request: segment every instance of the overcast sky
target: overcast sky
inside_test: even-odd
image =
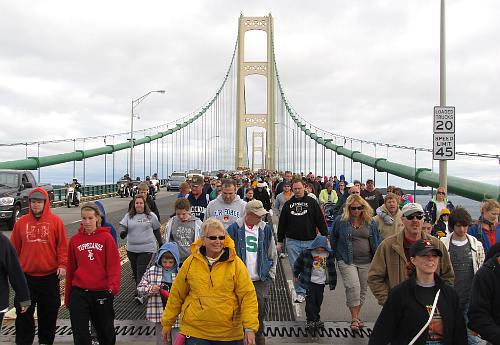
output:
[[[142,2],[132,1],[20,1],[0,2],[0,143],[6,143],[77,137],[129,131],[130,127],[130,102],[150,90],[165,89],[166,95],[151,95],[141,106],[136,128],[145,128],[172,121],[199,108],[215,93],[228,67],[236,38],[238,15],[261,16],[273,13],[277,64],[287,97],[297,112],[318,126],[344,135],[382,142],[432,148],[432,113],[434,105],[439,105],[439,0],[345,1],[153,1]],[[496,0],[447,0],[447,104],[456,107],[456,150],[500,154],[500,102],[500,43],[500,2]],[[491,160],[479,163],[473,176],[498,185],[498,162]],[[0,161],[20,158],[10,149],[1,148]],[[468,169],[466,162],[456,162],[458,168]],[[250,48],[258,44],[258,40],[249,40]]]

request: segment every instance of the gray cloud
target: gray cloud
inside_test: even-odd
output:
[[[253,2],[222,0],[217,2],[191,1],[176,3],[154,1],[139,5],[132,1],[87,2],[76,5],[60,1],[40,4],[23,1],[0,4],[3,19],[0,23],[0,96],[1,142],[77,137],[128,131],[130,124],[130,101],[151,89],[167,89],[166,95],[153,95],[136,110],[141,116],[135,128],[144,128],[171,121],[196,110],[215,93],[227,69],[236,38],[238,14],[261,16],[272,12],[275,22],[275,45],[279,72],[289,101],[300,114],[316,125],[339,134],[390,143],[430,147],[432,135],[432,108],[439,103],[439,4],[434,1],[333,1],[314,3],[294,1]],[[463,1],[447,2],[447,102],[457,108],[457,150],[494,153],[500,153],[500,144],[496,138],[499,126],[500,100],[496,95],[500,85],[500,68],[496,62],[500,49],[496,42],[500,34],[500,2],[489,0],[478,3]],[[4,151],[0,160],[11,159],[14,154]],[[488,179],[496,174],[493,167]]]

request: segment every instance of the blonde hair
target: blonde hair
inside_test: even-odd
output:
[[[200,237],[204,239],[206,238],[209,230],[211,229],[220,230],[227,236],[227,232],[224,226],[221,221],[215,218],[209,218],[203,222],[201,228],[201,233]]]
[[[82,213],[85,210],[95,211],[94,212],[97,219],[96,227],[98,228],[100,227],[102,223],[102,219],[100,211],[95,203],[91,202],[89,202],[82,205],[81,210]]]
[[[400,199],[401,198],[397,195],[391,192],[387,193],[387,194],[384,199],[384,204],[389,200],[393,199],[397,201],[399,204]]]
[[[363,208],[361,215],[361,217],[364,223],[368,224],[371,222],[373,214],[373,210],[369,204],[359,195],[353,194],[348,197],[343,208],[342,221],[347,221],[351,219],[350,206],[355,202],[359,203]]]
[[[500,204],[497,200],[491,199],[485,199],[485,200],[481,202],[480,208],[481,214],[484,212],[486,212],[496,208],[500,208]]]

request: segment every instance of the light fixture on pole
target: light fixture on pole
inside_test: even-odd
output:
[[[134,114],[134,110],[146,97],[152,93],[159,93],[164,94],[166,90],[153,90],[136,99],[133,99],[131,103],[131,119],[130,142],[130,157],[129,161],[130,165],[129,170],[129,176],[132,180],[134,176],[134,159],[133,150],[134,146],[133,131],[133,127],[134,117],[140,118]]]

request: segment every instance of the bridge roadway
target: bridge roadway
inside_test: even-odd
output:
[[[268,314],[268,321],[266,325],[267,343],[272,344],[317,343],[332,344],[367,344],[370,331],[380,311],[375,299],[369,290],[361,315],[367,326],[362,333],[352,332],[349,328],[350,315],[345,304],[345,294],[340,274],[337,288],[332,291],[325,289],[325,295],[321,315],[325,323],[325,331],[320,332],[317,339],[313,339],[304,332],[305,318],[305,303],[299,304],[291,303],[294,296],[291,271],[288,262],[288,258],[283,258],[278,268],[278,276],[269,296]],[[144,319],[145,311],[145,306],[139,306],[133,302],[134,285],[128,260],[123,260],[121,286],[121,290],[115,301],[117,337],[118,344],[133,342],[137,344],[154,344],[154,326]],[[116,227],[126,211],[130,198],[111,198],[102,200],[106,208],[108,221],[112,222]],[[76,233],[80,220],[80,213],[78,208],[69,208],[62,207],[53,209],[54,213],[61,217],[66,226],[68,237]],[[62,306],[59,315],[56,342],[60,344],[72,344],[68,311]],[[173,205],[177,193],[162,191],[158,194],[157,203],[163,223],[173,212]],[[15,329],[12,320],[5,320],[0,337],[0,343],[13,343],[13,336]],[[120,239],[120,246],[124,246],[125,242]],[[4,231],[5,235],[9,236],[10,232]]]

